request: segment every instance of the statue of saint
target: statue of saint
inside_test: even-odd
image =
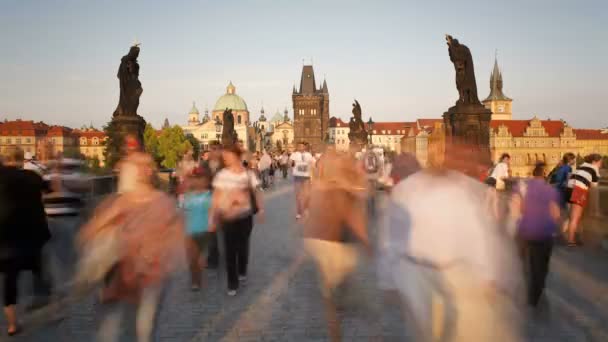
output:
[[[356,99],[354,104],[353,102],[353,109],[352,111],[353,115],[349,122],[349,128],[350,130],[348,136],[351,143],[359,145],[367,143],[368,138],[364,123],[362,119],[362,113],[361,106]]]
[[[237,134],[234,128],[234,116],[231,109],[226,108],[223,114],[222,119],[222,145],[227,146],[232,145],[236,143],[238,139]]]
[[[458,40],[449,35],[446,35],[446,39],[449,50],[450,59],[454,65],[456,73],[456,85],[459,92],[459,99],[456,104],[480,104],[477,93],[476,83],[472,56],[468,47],[459,43]]]
[[[137,59],[140,51],[139,44],[134,44],[130,49],[128,54],[122,57],[117,76],[119,80],[120,92],[119,104],[113,114],[114,117],[121,116],[136,116],[139,103],[139,99],[143,91],[141,84],[138,78],[139,74],[139,66]]]

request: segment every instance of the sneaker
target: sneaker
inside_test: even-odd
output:
[[[302,216],[299,214],[296,215],[296,220],[300,220]]]
[[[236,296],[237,292],[236,290],[228,290],[227,295],[228,293],[228,296],[232,297]]]
[[[241,284],[243,284],[243,285],[247,283],[247,276],[243,275],[240,275],[238,278]]]

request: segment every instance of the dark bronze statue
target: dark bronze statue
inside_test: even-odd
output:
[[[232,145],[236,143],[238,139],[237,134],[234,128],[234,116],[231,109],[226,108],[223,114],[222,119],[222,145],[227,146]]]
[[[117,76],[119,80],[120,88],[120,94],[119,103],[113,114],[114,117],[121,116],[137,116],[137,111],[139,104],[139,99],[143,91],[141,84],[138,78],[139,74],[139,65],[137,60],[140,50],[138,44],[134,44],[130,49],[128,54],[122,57]]]
[[[365,125],[362,119],[362,112],[361,107],[357,100],[354,101],[352,111],[353,115],[349,122],[349,128],[350,130],[348,135],[352,145],[364,145],[367,143],[368,135],[366,130]]]
[[[468,47],[459,43],[458,40],[449,35],[446,35],[446,39],[449,50],[450,59],[454,65],[456,73],[456,85],[459,92],[459,99],[456,104],[480,104],[478,97],[472,56]]]

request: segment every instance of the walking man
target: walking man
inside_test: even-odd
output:
[[[293,170],[292,171],[294,179],[295,192],[296,198],[296,219],[299,220],[303,215],[305,208],[305,202],[310,184],[311,171],[314,163],[314,159],[311,153],[307,151],[304,143],[300,142],[297,146],[297,151],[292,154],[290,158]]]

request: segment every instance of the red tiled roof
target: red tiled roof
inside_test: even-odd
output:
[[[335,117],[331,117],[329,121],[329,127],[333,128],[338,127],[348,127],[348,124],[344,122],[339,118]]]
[[[421,128],[428,127],[432,129],[435,125],[435,123],[443,123],[443,119],[418,119],[417,122],[418,124]]]
[[[48,130],[47,135],[50,136],[66,136],[71,134],[72,133],[72,129],[62,126],[53,126]]]
[[[517,137],[523,137],[526,130],[530,125],[531,120],[494,120],[490,122],[490,126],[493,131],[497,131],[498,127],[502,125],[506,126],[512,136]],[[540,120],[541,124],[544,128],[547,134],[551,137],[559,137],[563,131],[564,125],[563,121],[551,120]]]
[[[608,134],[606,133],[602,133],[602,130],[592,129],[574,129],[574,133],[575,133],[577,139],[584,140],[608,140]]]
[[[48,128],[48,126],[42,122],[35,122],[30,120],[26,121],[20,120],[15,120],[13,121],[0,122],[0,135],[7,136],[32,136],[44,134]]]

